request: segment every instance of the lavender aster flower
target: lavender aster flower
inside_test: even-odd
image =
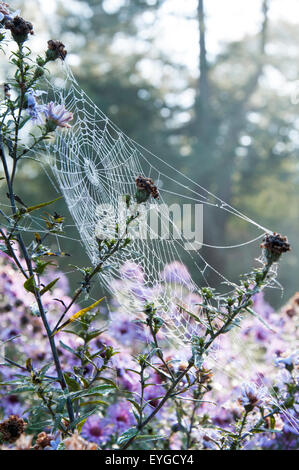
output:
[[[136,323],[131,321],[125,313],[117,312],[112,315],[112,319],[111,323],[109,327],[109,332],[111,336],[124,345],[129,346],[133,344],[137,341],[145,341],[146,337],[145,338],[144,332],[141,326]]]
[[[265,391],[263,388],[259,388],[253,383],[242,384],[241,396],[239,399],[240,404],[242,404],[247,412],[251,411],[257,406],[261,406],[264,402],[265,395]]]
[[[97,415],[91,415],[86,421],[82,429],[81,436],[90,441],[99,444],[103,444],[107,442],[112,433],[112,427],[106,419],[102,419]]]
[[[116,431],[122,433],[134,424],[134,420],[133,416],[131,412],[128,408],[128,403],[124,401],[112,405],[108,408],[107,412],[107,416],[109,416],[109,420],[113,423]]]
[[[286,357],[281,357],[277,358],[275,362],[278,366],[282,365],[283,366],[288,370],[293,370],[294,366],[298,365],[299,363],[299,351],[296,351]]]
[[[30,89],[26,95],[27,101],[27,108],[26,110],[33,122],[41,124],[43,124],[44,120],[43,119],[43,113],[45,110],[45,106],[43,105],[38,104],[36,98],[46,93],[46,92],[38,90],[34,91]]]
[[[175,261],[171,263],[165,266],[165,267],[161,274],[161,278],[164,282],[176,284],[190,285],[191,283],[191,277],[187,268],[181,263],[177,261]]]
[[[142,284],[144,281],[144,273],[142,267],[137,264],[137,263],[129,261],[126,261],[121,268],[120,271],[122,278],[127,279],[131,279],[129,280],[135,281]]]
[[[73,118],[73,114],[66,109],[64,105],[57,105],[53,102],[50,102],[47,106],[44,111],[47,121],[48,125],[51,130],[55,130],[56,127],[68,128],[72,127],[68,124]]]

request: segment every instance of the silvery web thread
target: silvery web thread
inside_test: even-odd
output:
[[[76,120],[72,129],[66,133],[57,133],[55,144],[49,147],[49,157],[54,165],[54,175],[64,195],[92,264],[96,264],[95,226],[98,222],[98,207],[102,204],[111,204],[116,210],[118,198],[126,194],[134,194],[136,176],[142,173],[152,177],[158,183],[162,177],[164,185],[160,188],[161,202],[164,202],[164,195],[171,194],[185,200],[212,206],[226,211],[261,230],[262,234],[250,241],[230,246],[212,246],[203,242],[203,246],[221,249],[230,249],[247,245],[261,238],[268,230],[225,203],[214,195],[129,138],[110,121],[87,96],[77,83],[69,69],[65,67],[66,81],[58,87],[48,84],[57,103],[64,103],[68,109],[74,113]],[[146,285],[152,286],[160,283],[160,273],[165,265],[175,260],[182,261],[178,250],[183,248],[183,240],[159,240],[150,250],[147,244],[137,238],[126,252],[119,253],[110,268],[110,272],[100,276],[102,282],[111,293],[117,296],[120,304],[136,315],[136,310],[143,308],[130,291],[125,293],[115,287],[115,279],[124,280],[120,275],[120,268],[126,260],[134,260],[143,268],[146,275]],[[198,332],[196,326],[191,324],[188,318],[170,314],[171,299],[168,291],[164,290],[151,299],[160,304],[168,332],[175,340],[185,344],[189,342],[192,335]],[[209,285],[206,279],[205,272],[210,269],[229,285],[234,286],[227,278],[206,262],[199,252],[200,263],[189,251],[189,259],[197,266],[205,286]],[[197,291],[197,285],[182,288],[182,282],[176,282],[174,287],[176,294],[176,302],[182,303],[187,294]],[[175,172],[179,177],[183,178],[183,183],[170,177],[164,172],[155,168],[152,161],[158,161]],[[181,194],[168,190],[164,187],[167,180],[172,182],[191,195]],[[107,238],[114,235],[114,223],[106,230]],[[144,166],[148,166],[148,172],[144,173]],[[217,357],[214,364],[219,365]],[[190,188],[190,184],[198,190]],[[168,224],[173,225],[172,219]]]

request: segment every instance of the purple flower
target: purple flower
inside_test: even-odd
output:
[[[131,371],[136,369],[136,364],[133,360],[131,355],[127,352],[123,351],[119,354],[117,354],[113,357],[112,362],[116,370],[119,385],[126,390],[131,391],[129,392],[136,391],[139,387],[139,378],[137,374]]]
[[[144,273],[142,267],[137,264],[137,263],[129,261],[126,261],[123,265],[120,270],[121,277],[124,279],[128,279],[142,284],[144,281]]]
[[[141,326],[138,324],[129,320],[127,315],[123,313],[117,312],[112,316],[112,320],[109,327],[109,332],[113,338],[114,338],[122,344],[128,346],[132,345],[136,340],[143,341],[146,339]]]
[[[267,320],[274,311],[270,304],[269,303],[265,301],[263,292],[261,292],[253,296],[254,308],[255,312],[256,312],[264,318]]]
[[[165,394],[165,390],[163,386],[161,385],[149,385],[149,386],[145,388],[144,395],[144,399],[147,403],[147,405],[145,409],[146,410],[150,413],[157,407],[160,401],[164,396]]]
[[[186,266],[181,263],[177,261],[175,261],[171,263],[165,266],[165,267],[161,274],[161,279],[165,282],[175,284],[181,284],[189,286],[192,283],[190,274]]]
[[[6,416],[13,415],[17,415],[21,416],[23,415],[24,407],[20,401],[19,402],[19,397],[20,396],[11,394],[11,395],[6,396],[2,402],[2,406],[5,411]]]
[[[46,107],[44,111],[47,121],[55,127],[70,128],[69,122],[73,119],[73,114],[66,109],[64,105],[57,105],[53,102],[50,102]]]
[[[27,108],[26,110],[33,122],[41,124],[43,124],[44,120],[43,119],[43,114],[45,110],[45,106],[43,105],[38,104],[36,98],[44,94],[46,94],[46,92],[38,90],[32,90],[32,89],[27,92],[26,96],[27,100]]]
[[[111,405],[107,410],[107,416],[109,417],[109,421],[113,423],[116,431],[120,433],[126,431],[129,427],[133,426],[135,421],[133,415],[128,407],[128,403],[124,401]]]
[[[108,441],[113,431],[112,427],[108,420],[100,418],[98,415],[91,415],[86,421],[82,429],[81,436],[90,441],[95,443],[99,445],[104,444]]]
[[[264,402],[265,395],[265,391],[264,388],[258,388],[256,384],[252,383],[242,384],[241,395],[239,399],[239,403],[243,405],[246,411],[251,411],[257,406],[261,406]]]
[[[277,358],[275,362],[278,366],[282,365],[283,366],[287,368],[285,369],[293,369],[294,366],[299,364],[299,351],[295,351],[287,357],[281,357]]]

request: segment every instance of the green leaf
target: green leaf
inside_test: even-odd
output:
[[[80,434],[85,423],[87,419],[87,418],[83,419],[77,426],[77,430],[79,434]]]
[[[18,387],[20,388],[13,389],[13,393],[15,394],[27,392],[34,392],[35,390],[34,386],[31,386],[27,385],[29,386]]]
[[[136,440],[141,440],[145,442],[146,441],[151,441],[161,439],[165,439],[165,437],[158,435],[138,435],[136,438]]]
[[[67,345],[61,341],[60,340],[60,344],[62,348],[70,352],[76,356],[76,357],[80,358],[80,355],[72,348]]]
[[[73,379],[69,373],[64,373],[65,380],[69,389],[71,392],[75,391],[79,391],[80,389],[80,385],[74,378]]]
[[[72,399],[82,398],[86,396],[96,395],[103,396],[101,395],[106,395],[110,391],[115,389],[115,387],[110,384],[103,384],[105,385],[100,385],[90,388],[92,389],[87,389],[74,392],[68,394],[68,396]]]
[[[134,427],[135,428],[131,428],[123,433],[119,438],[117,442],[120,446],[121,445],[125,443],[130,440],[130,439],[138,434],[138,430]]]
[[[47,292],[51,289],[53,288],[60,278],[58,278],[52,281],[40,291],[40,294],[41,296]]]
[[[34,275],[32,275],[25,281],[24,286],[24,287],[28,292],[35,293],[37,290],[36,285],[35,287]]]
[[[101,400],[91,400],[93,401],[89,401],[81,403],[80,402],[80,407],[94,405],[102,405],[109,406],[109,403],[105,402],[107,401]]]
[[[28,207],[25,211],[25,213],[30,213],[34,211],[45,207],[52,204],[61,199],[62,199],[62,196],[61,196],[57,198],[51,201],[50,201],[43,203],[38,204],[34,206]]]
[[[92,415],[95,414],[96,408],[93,409],[83,414],[72,423],[73,428],[77,428],[77,426],[81,427],[80,426],[83,420],[82,428],[87,418]]]
[[[45,262],[38,260],[37,259],[35,271],[36,273],[41,275],[43,274],[45,270],[48,265],[57,266],[56,264],[50,261],[49,262]]]
[[[98,330],[93,330],[89,332],[86,336],[86,342],[90,342],[93,339],[97,337],[102,334],[105,330],[101,329],[96,329]]]
[[[135,401],[131,399],[127,399],[127,401],[128,401],[135,407],[139,414],[140,412],[141,414],[141,408],[139,404]]]
[[[28,116],[26,117],[20,122],[19,126],[19,130],[23,128],[25,125],[31,118],[32,117]]]

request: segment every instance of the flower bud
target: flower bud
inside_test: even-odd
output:
[[[139,204],[147,201],[150,197],[151,196],[155,199],[159,199],[159,195],[157,187],[154,183],[154,181],[150,178],[145,177],[141,176],[138,176],[136,180],[136,184],[137,188],[135,196],[137,203]]]
[[[64,61],[67,54],[67,52],[63,43],[59,41],[52,40],[48,40],[48,49],[46,52],[46,57],[47,61],[54,61],[59,58]]]
[[[291,250],[290,243],[289,245],[287,237],[281,235],[274,232],[273,234],[266,234],[261,245],[266,259],[270,263],[277,262],[282,254]]]

